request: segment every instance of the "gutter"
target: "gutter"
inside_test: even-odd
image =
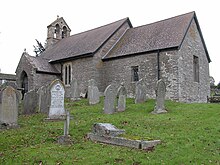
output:
[[[160,79],[160,50],[158,50],[157,53],[157,75],[159,81]]]

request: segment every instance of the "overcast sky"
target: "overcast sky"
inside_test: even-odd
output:
[[[101,0],[39,0],[35,1],[31,0],[5,0],[0,2],[0,68],[2,73],[7,73],[14,74],[20,58],[25,48],[30,55],[36,55],[33,51],[33,45],[37,45],[35,39],[37,39],[43,44],[45,43],[47,32],[47,26],[55,20],[58,16],[63,17],[71,29],[71,35],[88,30],[128,17],[130,18],[131,22],[134,27],[147,24],[175,16],[193,11],[195,11],[201,28],[210,57],[212,61],[210,64],[210,75],[214,77],[216,83],[220,82],[220,61],[219,48],[220,44],[219,40],[220,20],[219,22],[220,10],[216,0],[151,0],[111,0],[107,1]]]

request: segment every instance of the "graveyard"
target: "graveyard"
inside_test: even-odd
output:
[[[165,101],[166,113],[160,114],[153,114],[156,100],[152,99],[147,99],[146,101],[136,104],[134,98],[126,98],[126,108],[121,111],[120,110],[111,114],[104,113],[103,109],[105,100],[102,96],[99,103],[94,105],[84,98],[76,101],[69,99],[65,99],[64,105],[65,109],[69,111],[72,118],[69,125],[69,132],[71,143],[64,145],[58,143],[57,141],[64,131],[64,121],[47,121],[48,115],[44,113],[34,113],[19,114],[17,124],[20,126],[12,129],[4,129],[0,130],[0,164],[131,164],[135,165],[150,164],[220,164],[220,141],[219,137],[220,131],[220,110],[220,105],[212,103],[179,103],[167,100]],[[157,139],[162,142],[155,147],[144,149],[139,149],[96,142],[91,141],[86,135],[92,131],[93,123],[111,123],[119,129],[124,129],[126,133],[118,136],[133,140],[153,140]],[[19,105],[19,113],[22,107]]]

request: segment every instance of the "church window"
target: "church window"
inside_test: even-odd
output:
[[[67,30],[66,26],[64,26],[62,32],[62,38],[68,37],[67,36]]]
[[[71,82],[71,66],[69,64],[68,69],[68,84],[72,83]]]
[[[197,56],[193,56],[193,74],[194,82],[199,82],[199,58]]]
[[[56,24],[55,29],[55,38],[59,38],[60,28],[59,24]]]
[[[63,78],[62,78],[64,82],[65,85],[70,85],[71,81],[71,72],[72,68],[71,70],[71,64],[65,64],[64,67]]]
[[[139,81],[138,67],[139,66],[132,66],[131,69],[131,76],[133,77],[131,77],[133,82]]]

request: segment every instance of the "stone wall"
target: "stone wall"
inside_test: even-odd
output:
[[[29,89],[34,89],[34,78],[33,80],[34,75],[36,72],[32,65],[31,64],[27,59],[25,55],[25,53],[23,53],[18,65],[17,69],[16,70],[16,82],[19,88],[23,87],[22,86],[22,78],[24,71],[27,75],[28,79],[28,89],[31,90]]]
[[[207,98],[210,94],[209,75],[209,65],[201,39],[197,28],[196,25],[195,21],[193,21],[186,36],[181,48],[179,52],[178,51],[179,57],[179,101],[184,102],[207,102]],[[199,82],[194,82],[193,71],[193,55],[197,56],[199,59]]]
[[[56,75],[43,73],[35,73],[33,78],[34,80],[34,88],[37,89],[43,86],[50,84],[53,80],[58,79],[60,79],[60,75]]]
[[[123,81],[125,82],[125,86],[128,92],[128,95],[133,95],[135,90],[135,82],[132,81],[132,66],[138,66],[139,74],[139,79],[144,79],[147,89],[147,93],[148,97],[152,98],[155,97],[155,87],[157,79],[157,53],[152,53],[150,54],[146,54],[124,58],[119,59],[115,60],[109,60],[104,62],[104,69],[105,67],[104,74],[105,76],[103,80],[103,83],[107,86],[112,83],[116,82],[118,84]]]
[[[176,100],[176,102],[179,98],[178,91],[178,58],[179,58],[177,54],[178,51],[177,50],[174,50],[170,51],[160,52],[159,58],[160,64],[160,78],[165,82],[166,86],[166,99]]]

